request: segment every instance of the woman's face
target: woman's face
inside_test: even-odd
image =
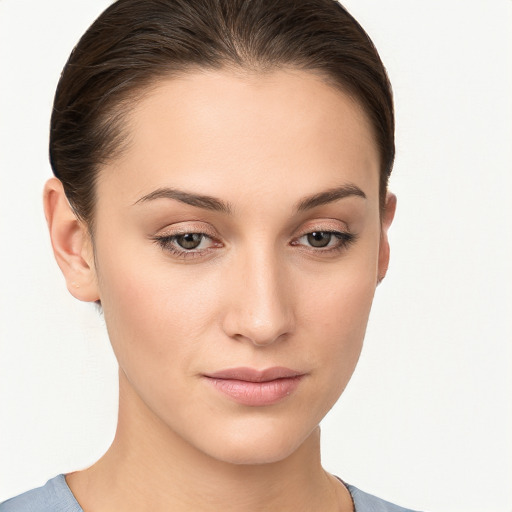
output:
[[[161,81],[143,97],[126,121],[129,144],[121,156],[101,169],[98,183],[94,242],[97,294],[102,304],[109,333],[125,384],[145,420],[159,422],[193,448],[216,459],[238,463],[260,463],[284,459],[308,438],[345,388],[357,362],[379,273],[385,272],[387,240],[379,219],[378,187],[379,157],[368,121],[356,103],[309,72],[289,71],[244,75],[226,71],[192,72],[183,77]]]

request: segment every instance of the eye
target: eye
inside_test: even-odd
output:
[[[356,240],[356,236],[350,233],[337,231],[313,231],[303,235],[294,241],[292,245],[300,245],[316,252],[323,252],[340,251],[347,248],[352,243]]]
[[[205,233],[197,232],[184,232],[175,234],[158,236],[153,238],[154,242],[158,244],[163,250],[179,258],[195,258],[207,255],[212,250],[216,247],[223,245]]]
[[[189,250],[198,248],[202,241],[205,235],[201,233],[187,233],[182,235],[178,235],[174,237],[177,245],[184,249]]]
[[[329,245],[333,236],[333,232],[319,231],[309,233],[305,236],[309,244],[314,247],[325,247]]]

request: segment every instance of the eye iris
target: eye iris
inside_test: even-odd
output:
[[[181,248],[185,249],[194,249],[198,247],[202,241],[203,235],[199,233],[188,233],[186,234],[180,235],[176,237],[176,241]]]
[[[314,247],[324,247],[328,245],[332,237],[332,233],[326,232],[312,232],[307,235],[307,239],[309,244]]]

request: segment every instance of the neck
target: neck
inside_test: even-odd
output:
[[[105,512],[126,509],[136,511],[150,509],[155,512],[171,510],[179,512],[194,510],[204,512],[223,510],[223,512],[246,511],[327,511],[352,510],[350,497],[344,487],[320,466],[320,432],[318,426],[292,454],[282,460],[264,464],[233,464],[215,459],[193,447],[159,420],[138,397],[120,371],[120,396],[118,425],[115,438],[107,453],[95,464],[88,469],[68,475],[67,482],[84,511]]]

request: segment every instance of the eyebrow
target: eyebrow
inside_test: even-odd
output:
[[[313,208],[331,203],[344,198],[354,196],[366,199],[365,193],[358,187],[352,184],[349,184],[334,188],[304,198],[297,203],[296,207],[296,211],[299,212],[305,211]]]
[[[158,199],[173,199],[192,206],[213,211],[229,214],[232,212],[232,208],[230,204],[221,200],[211,196],[187,192],[171,188],[160,188],[137,200],[134,204],[142,203]]]
[[[231,204],[211,196],[187,192],[172,188],[160,188],[136,200],[135,204],[143,203],[159,199],[170,199],[179,201],[186,204],[208,210],[215,211],[227,214],[231,214],[233,210]],[[301,212],[334,202],[344,198],[354,196],[366,199],[365,193],[358,187],[352,184],[346,185],[334,188],[303,198],[296,204],[295,209],[297,212]]]

